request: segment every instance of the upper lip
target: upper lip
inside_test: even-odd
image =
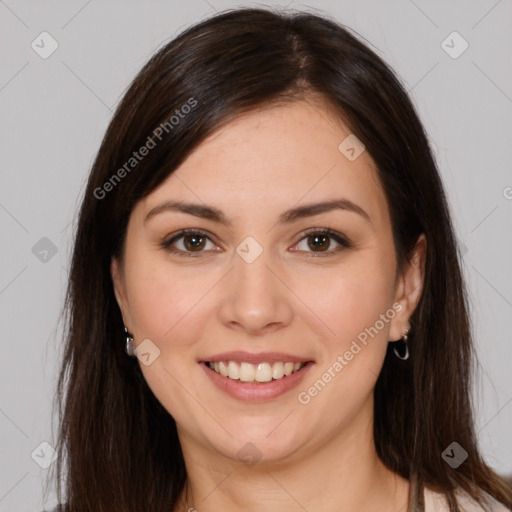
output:
[[[232,361],[239,363],[245,362],[253,364],[268,363],[273,364],[276,362],[309,362],[311,359],[304,357],[278,352],[270,352],[252,353],[241,351],[231,351],[217,354],[200,359],[199,362],[209,362]]]

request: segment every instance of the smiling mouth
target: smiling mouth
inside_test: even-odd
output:
[[[302,370],[309,362],[276,362],[272,364],[268,363],[251,364],[246,362],[238,363],[234,361],[207,362],[204,363],[211,369],[222,376],[232,380],[249,383],[263,383],[282,379],[292,374]]]

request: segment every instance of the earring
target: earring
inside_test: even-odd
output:
[[[125,350],[126,354],[132,357],[136,357],[136,352],[133,337],[129,335],[126,326],[124,327],[126,335],[125,344]]]
[[[404,334],[401,340],[396,340],[398,341],[394,342],[394,346],[393,350],[398,359],[404,360],[407,360],[409,357],[409,352],[407,342],[409,329],[406,329]],[[398,352],[397,349],[396,345],[399,345],[398,344],[402,345],[402,349],[403,355]]]

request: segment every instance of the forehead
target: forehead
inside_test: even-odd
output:
[[[238,215],[254,215],[254,210],[270,207],[280,212],[297,203],[308,203],[331,199],[346,198],[358,204],[368,212],[371,217],[378,218],[388,206],[378,179],[375,165],[366,150],[352,162],[338,147],[351,133],[349,128],[334,118],[327,105],[317,101],[306,100],[260,109],[246,113],[219,129],[194,149],[180,166],[155,190],[137,205],[139,210],[146,213],[162,201],[181,200],[206,203],[222,209],[229,216],[230,211]]]

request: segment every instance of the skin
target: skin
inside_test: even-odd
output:
[[[407,510],[409,483],[383,466],[377,456],[373,438],[373,390],[384,359],[387,343],[402,337],[420,297],[423,283],[426,240],[422,234],[410,263],[398,274],[387,201],[370,155],[365,151],[351,162],[337,148],[351,132],[330,116],[326,105],[311,99],[253,111],[225,125],[197,147],[164,183],[136,205],[130,217],[122,262],[113,258],[111,268],[116,297],[128,330],[137,344],[148,337],[160,350],[160,355],[148,366],[138,363],[153,393],[175,419],[189,477],[188,507],[202,512],[243,510],[288,512],[302,510],[346,511]],[[216,388],[196,361],[202,357],[230,350],[288,352],[316,362],[307,379],[297,388],[271,401],[251,403],[234,399]],[[297,394],[312,385],[348,349],[357,335],[373,324],[396,304],[402,307],[351,361],[306,406],[298,402]],[[340,198],[350,199],[368,213],[371,223],[352,211],[335,210],[281,225],[276,222],[280,214],[291,207]],[[231,228],[186,213],[166,211],[143,223],[148,212],[160,203],[172,200],[206,204],[221,209],[232,223]],[[188,238],[175,240],[174,247],[196,255],[189,257],[168,253],[160,244],[182,229],[197,228],[212,234],[198,254]],[[329,237],[318,250],[304,231],[311,228],[329,228],[352,240],[353,247],[345,248]],[[252,236],[264,250],[253,263],[247,263],[235,250],[247,236]],[[237,452],[249,442],[256,446],[262,458],[251,467],[238,459]],[[183,501],[178,510],[187,510]]]

